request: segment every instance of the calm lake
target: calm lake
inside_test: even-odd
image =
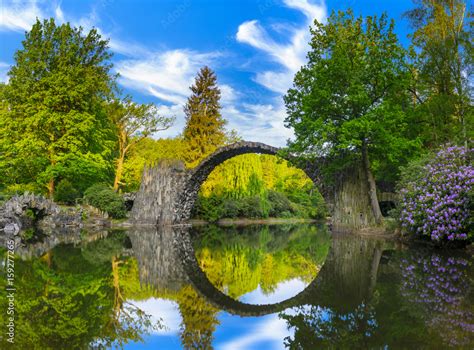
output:
[[[274,225],[167,227],[156,229],[141,228],[94,233],[78,232],[57,232],[52,236],[30,241],[28,245],[17,243],[15,261],[15,346],[5,342],[5,326],[2,330],[2,348],[35,349],[182,349],[327,349],[440,349],[449,348],[472,349],[474,345],[474,259],[465,251],[447,251],[403,246],[396,242],[354,235],[331,234],[324,224],[279,224]],[[1,277],[2,325],[7,323],[6,275]],[[2,249],[2,263],[5,268],[6,250]]]

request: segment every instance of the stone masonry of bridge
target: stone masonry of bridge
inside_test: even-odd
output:
[[[252,153],[278,155],[279,148],[256,142],[241,141],[218,149],[212,154],[206,158],[196,167],[192,169],[186,169],[181,161],[163,161],[154,166],[144,168],[141,185],[132,208],[131,219],[132,224],[157,225],[176,224],[186,222],[191,216],[191,212],[199,193],[200,187],[214,169],[223,162],[238,155]],[[363,174],[357,169],[349,169],[344,176],[339,176],[335,190],[327,190],[321,191],[329,207],[334,223],[353,228],[367,227],[373,225],[368,199],[368,187],[359,178]],[[305,172],[318,187],[319,183],[317,164],[307,164],[303,166],[294,164]],[[291,158],[286,159],[292,163]]]

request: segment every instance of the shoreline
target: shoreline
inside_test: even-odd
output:
[[[210,222],[205,220],[193,219],[190,220],[186,223],[193,225],[193,226],[208,225],[231,226],[235,225],[240,226],[259,224],[275,224],[298,223],[328,223],[324,219],[320,220],[313,219],[297,218],[271,218],[259,219],[242,218],[238,219],[220,219],[215,222]]]

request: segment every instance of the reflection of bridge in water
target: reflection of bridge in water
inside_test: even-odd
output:
[[[179,290],[184,284],[191,283],[197,291],[210,303],[214,306],[229,313],[244,316],[257,316],[279,312],[291,307],[302,305],[316,305],[343,311],[351,310],[362,302],[371,298],[376,281],[380,260],[386,241],[373,238],[365,238],[355,235],[334,234],[331,246],[326,261],[317,276],[303,291],[291,298],[274,304],[247,304],[230,297],[214,286],[199,266],[192,243],[189,226],[165,226],[163,227],[131,230],[129,234],[134,253],[138,261],[141,282],[150,285],[159,290]]]
[[[274,304],[247,304],[232,298],[216,288],[201,269],[195,255],[190,232],[191,226],[177,226],[146,227],[132,228],[127,232],[132,245],[131,251],[124,249],[124,253],[135,256],[138,263],[140,284],[151,286],[158,291],[178,291],[184,286],[191,283],[199,294],[214,306],[229,313],[242,316],[257,316],[279,312],[292,307],[303,305],[312,305],[326,307],[343,312],[351,310],[361,303],[371,298],[375,285],[382,252],[387,247],[387,241],[383,239],[369,238],[351,234],[333,234],[331,246],[326,261],[316,277],[303,291],[288,299]],[[42,241],[24,246],[17,246],[16,253],[26,259],[44,254],[59,244],[84,244],[84,238],[77,232],[61,232],[63,233],[47,237]],[[86,241],[106,238],[107,232],[103,231],[91,236]]]

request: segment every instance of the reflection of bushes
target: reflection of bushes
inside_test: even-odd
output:
[[[313,225],[276,225],[272,226],[251,225],[243,227],[221,227],[215,226],[194,228],[196,253],[199,261],[210,281],[218,288],[227,288],[227,293],[233,297],[238,297],[260,286],[265,293],[271,293],[278,283],[295,278],[299,278],[309,282],[314,279],[325,259],[329,249],[330,239],[329,233],[324,228]]]
[[[82,255],[84,259],[93,265],[97,265],[111,261],[114,256],[119,256],[128,245],[129,239],[125,232],[117,230],[110,232],[106,238],[93,241],[86,244],[82,247]]]
[[[400,266],[402,271],[403,281],[401,287],[401,294],[411,305],[416,306],[425,317],[426,322],[434,331],[439,332],[446,344],[452,346],[466,346],[473,340],[472,327],[474,315],[464,304],[468,303],[470,290],[468,273],[470,264],[466,258],[453,256],[444,256],[437,254],[424,254],[420,252],[410,257],[402,260]]]

